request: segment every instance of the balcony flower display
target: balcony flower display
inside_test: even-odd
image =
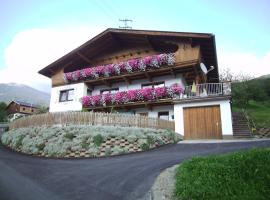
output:
[[[139,59],[132,59],[125,62],[121,62],[117,64],[111,64],[98,66],[94,67],[90,67],[72,72],[66,73],[64,75],[64,79],[67,83],[72,82],[88,79],[92,80],[105,77],[109,77],[119,75],[126,73],[130,73],[144,71],[151,69],[159,68],[163,66],[164,65],[170,65],[168,66],[174,65],[175,61],[175,58],[173,53],[164,54],[166,53],[162,54],[150,56],[149,56]]]
[[[81,102],[82,100],[83,107],[99,106],[114,105],[119,105],[134,102],[139,102],[146,101],[144,102],[155,101],[161,99],[172,98],[176,95],[180,95],[184,91],[183,87],[177,84],[174,84],[168,87],[148,88],[139,89],[124,91],[120,91],[113,94],[108,94],[110,93],[91,96],[86,96],[82,97]]]

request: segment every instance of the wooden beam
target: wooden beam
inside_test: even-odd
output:
[[[79,57],[80,57],[89,64],[91,65],[92,64],[89,58],[88,58],[78,51],[77,54]]]
[[[148,72],[146,70],[144,73],[147,79],[151,82],[152,82],[152,78]]]
[[[170,69],[172,76],[176,77],[176,72],[175,74],[174,68],[170,68]]]
[[[129,85],[131,84],[131,80],[126,77],[127,76],[122,76],[123,80]]]
[[[111,82],[110,84],[107,80],[103,79],[102,80],[102,81],[106,86],[111,87]]]

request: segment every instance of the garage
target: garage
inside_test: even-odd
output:
[[[187,139],[221,139],[222,137],[222,128],[220,110],[220,106],[218,105],[214,105],[212,106],[188,107],[184,107],[183,109],[184,121],[184,138]]]

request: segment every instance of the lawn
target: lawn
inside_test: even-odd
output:
[[[223,155],[204,157],[197,157],[185,162],[178,167],[176,174],[176,182],[175,195],[177,199],[186,200],[200,200],[204,199],[211,200],[217,200],[215,199],[224,200],[233,199],[237,200],[256,199],[264,200],[269,199],[270,195],[270,148],[266,149],[257,149],[229,154]]]
[[[255,123],[257,128],[264,127],[269,127],[270,125],[270,102],[263,102],[249,101],[249,103],[247,106],[246,110],[248,114],[252,119]],[[232,110],[235,112],[240,112],[241,110],[241,108],[239,108],[233,105],[233,106]]]

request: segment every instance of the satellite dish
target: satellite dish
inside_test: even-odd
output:
[[[214,66],[210,66],[210,68],[208,71],[204,63],[200,63],[200,67],[203,72],[205,75],[214,69]]]

